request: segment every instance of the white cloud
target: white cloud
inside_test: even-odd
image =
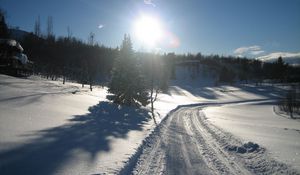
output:
[[[144,0],[144,3],[148,5],[152,5],[153,7],[157,7],[156,6],[153,2],[153,0]]]
[[[253,55],[258,55],[264,53],[264,51],[262,50],[259,50],[255,51],[251,51],[250,53]]]
[[[281,56],[283,58],[299,58],[300,56],[300,52],[295,53],[287,52],[275,52],[262,56],[256,58],[263,61],[267,61],[276,59]]]
[[[100,29],[101,29],[105,26],[103,24],[99,24],[98,27]]]
[[[252,45],[254,46],[246,46],[238,48],[234,50],[234,54],[239,55],[251,54],[252,55],[258,55],[264,53],[264,52],[261,48],[261,47],[257,45]]]

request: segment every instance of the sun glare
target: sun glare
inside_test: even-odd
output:
[[[159,20],[153,17],[149,16],[141,16],[140,18],[136,20],[134,27],[134,33],[139,40],[149,47],[151,47],[155,46],[160,39],[161,39],[163,31],[162,30],[161,24]]]

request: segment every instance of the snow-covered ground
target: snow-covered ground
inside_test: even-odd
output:
[[[91,93],[88,87],[81,88],[81,85],[68,82],[64,85],[60,82],[47,80],[35,76],[25,79],[12,77],[4,75],[0,75],[0,174],[18,174],[22,173],[33,174],[87,174],[104,173],[113,174],[118,172],[135,152],[138,147],[154,127],[153,120],[150,119],[147,108],[140,110],[125,107],[121,108],[114,104],[108,103],[106,99],[106,88],[95,87]],[[195,96],[177,87],[172,87],[169,94],[160,94],[158,102],[155,105],[159,114],[157,119],[160,121],[167,113],[178,105],[199,102]]]
[[[207,120],[202,110],[204,106],[209,106],[212,104],[204,105],[199,104],[197,105],[185,105],[178,108],[168,115],[168,116],[144,142],[138,151],[138,155],[134,162],[123,169],[122,174],[186,174],[190,175],[197,174],[237,174],[300,174],[288,165],[273,158],[267,153],[266,149],[255,143],[251,142],[244,143],[235,136],[216,127]]]
[[[292,166],[300,171],[300,121],[282,117],[273,112],[273,106],[276,104],[272,101],[264,101],[262,102],[258,102],[235,104],[225,105],[217,107],[209,107],[203,110],[208,120],[209,121],[216,126],[238,137],[245,142],[250,141],[254,142],[267,149],[270,154],[275,158]]]
[[[127,107],[120,108],[116,105],[107,102],[105,98],[107,93],[105,88],[96,87],[91,93],[87,87],[83,88],[78,84],[67,82],[64,86],[61,82],[49,81],[35,77],[31,77],[27,79],[16,78],[4,75],[0,75],[0,174],[79,174],[116,173],[122,167],[144,138],[153,124],[146,110],[138,110]]]
[[[121,173],[126,174],[130,172],[134,174],[252,174],[300,174],[299,163],[300,163],[299,156],[300,149],[299,144],[300,125],[299,121],[280,117],[273,112],[273,107],[286,90],[287,86],[265,84],[258,86],[251,84],[232,86],[226,86],[212,87],[213,82],[208,79],[191,81],[184,78],[183,79],[174,81],[174,86],[171,86],[169,94],[160,94],[160,99],[157,104],[157,111],[169,110],[168,106],[176,107],[176,100],[180,100],[180,106],[173,110],[155,131],[143,142],[131,164],[128,164]],[[169,101],[167,107],[159,103]]]
[[[138,157],[143,141],[153,130],[155,126],[149,115],[149,107],[138,110],[130,107],[122,107],[109,103],[106,99],[106,88],[96,87],[91,93],[87,87],[83,88],[79,84],[67,82],[64,86],[61,82],[49,81],[36,77],[31,77],[27,79],[23,79],[0,75],[0,174],[106,174],[115,174],[134,161],[134,157]],[[159,94],[158,101],[154,103],[158,122],[162,121],[167,114],[179,105],[202,104],[229,104],[219,109],[225,110],[231,106],[233,112],[246,114],[248,111],[236,111],[241,108],[232,106],[237,102],[244,105],[271,99],[277,99],[283,90],[276,86],[263,86],[257,87],[253,85],[226,86],[212,87],[209,77],[201,81],[174,81],[167,94]],[[211,112],[215,107],[209,107],[204,110],[208,121],[212,122],[226,131],[240,137],[239,133],[231,131],[233,124],[228,122],[230,127],[225,128],[222,124],[217,124],[224,122]],[[290,128],[297,129],[299,123],[292,126],[284,126],[282,133],[296,133]],[[283,128],[284,124],[277,124],[283,120],[279,117],[272,123],[264,123],[270,127],[279,126]],[[299,150],[299,145],[293,144],[293,140],[289,140],[286,144],[292,151]],[[245,134],[245,141],[251,141],[258,142],[258,140],[253,140]],[[282,160],[279,154],[272,154],[275,150],[269,153]],[[262,122],[255,117],[252,124]],[[241,115],[241,123],[248,118]],[[269,149],[268,145],[259,142],[259,144]],[[249,132],[252,137],[256,138],[253,132]],[[299,163],[299,159],[295,158],[294,163]],[[247,106],[241,109],[251,109]],[[288,134],[288,138],[295,138]],[[292,160],[288,164],[294,165]],[[262,109],[261,113],[268,112]],[[230,117],[225,114],[223,118]],[[288,119],[284,119],[290,121],[285,124],[293,122]],[[278,141],[281,139],[273,139]]]

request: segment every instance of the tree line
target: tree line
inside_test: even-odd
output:
[[[59,37],[55,37],[52,30],[53,26],[52,18],[48,16],[47,25],[47,34],[43,35],[40,28],[40,19],[38,18],[34,26],[34,32],[26,35],[20,42],[29,58],[33,61],[35,66],[34,72],[49,79],[55,80],[59,78],[65,83],[65,81],[72,81],[80,83],[84,86],[85,84],[89,84],[91,91],[94,84],[108,85],[109,91],[113,94],[109,98],[115,102],[128,105],[145,105],[151,103],[152,108],[157,95],[160,91],[167,91],[169,85],[169,81],[176,78],[176,66],[186,66],[190,68],[191,78],[197,78],[199,71],[204,67],[211,73],[216,74],[215,81],[217,86],[220,83],[233,83],[237,81],[242,82],[254,81],[260,83],[267,78],[272,81],[285,82],[300,82],[300,71],[299,67],[293,67],[283,62],[280,56],[276,62],[271,63],[263,62],[259,60],[229,56],[193,54],[155,53],[135,52],[132,47],[132,42],[129,35],[125,35],[120,47],[115,48],[111,48],[95,43],[94,38],[94,34],[90,33],[87,43],[74,37],[68,27],[68,36]],[[8,30],[3,13],[0,13],[0,30],[1,38],[10,38]]]

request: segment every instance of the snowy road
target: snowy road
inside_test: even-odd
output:
[[[285,165],[277,162],[267,156],[264,149],[254,144],[249,144],[245,146],[231,135],[220,130],[207,122],[201,107],[182,107],[170,114],[167,118],[147,140],[144,145],[142,152],[131,173],[134,174],[263,174],[267,173],[286,174],[298,174]]]
[[[198,114],[203,114],[196,108],[181,108],[168,117],[160,133],[161,138],[157,140],[145,154],[136,167],[134,174],[195,174],[249,174],[248,171],[236,162],[232,160],[231,156],[226,153],[214,139],[213,136],[208,133],[198,118]]]

